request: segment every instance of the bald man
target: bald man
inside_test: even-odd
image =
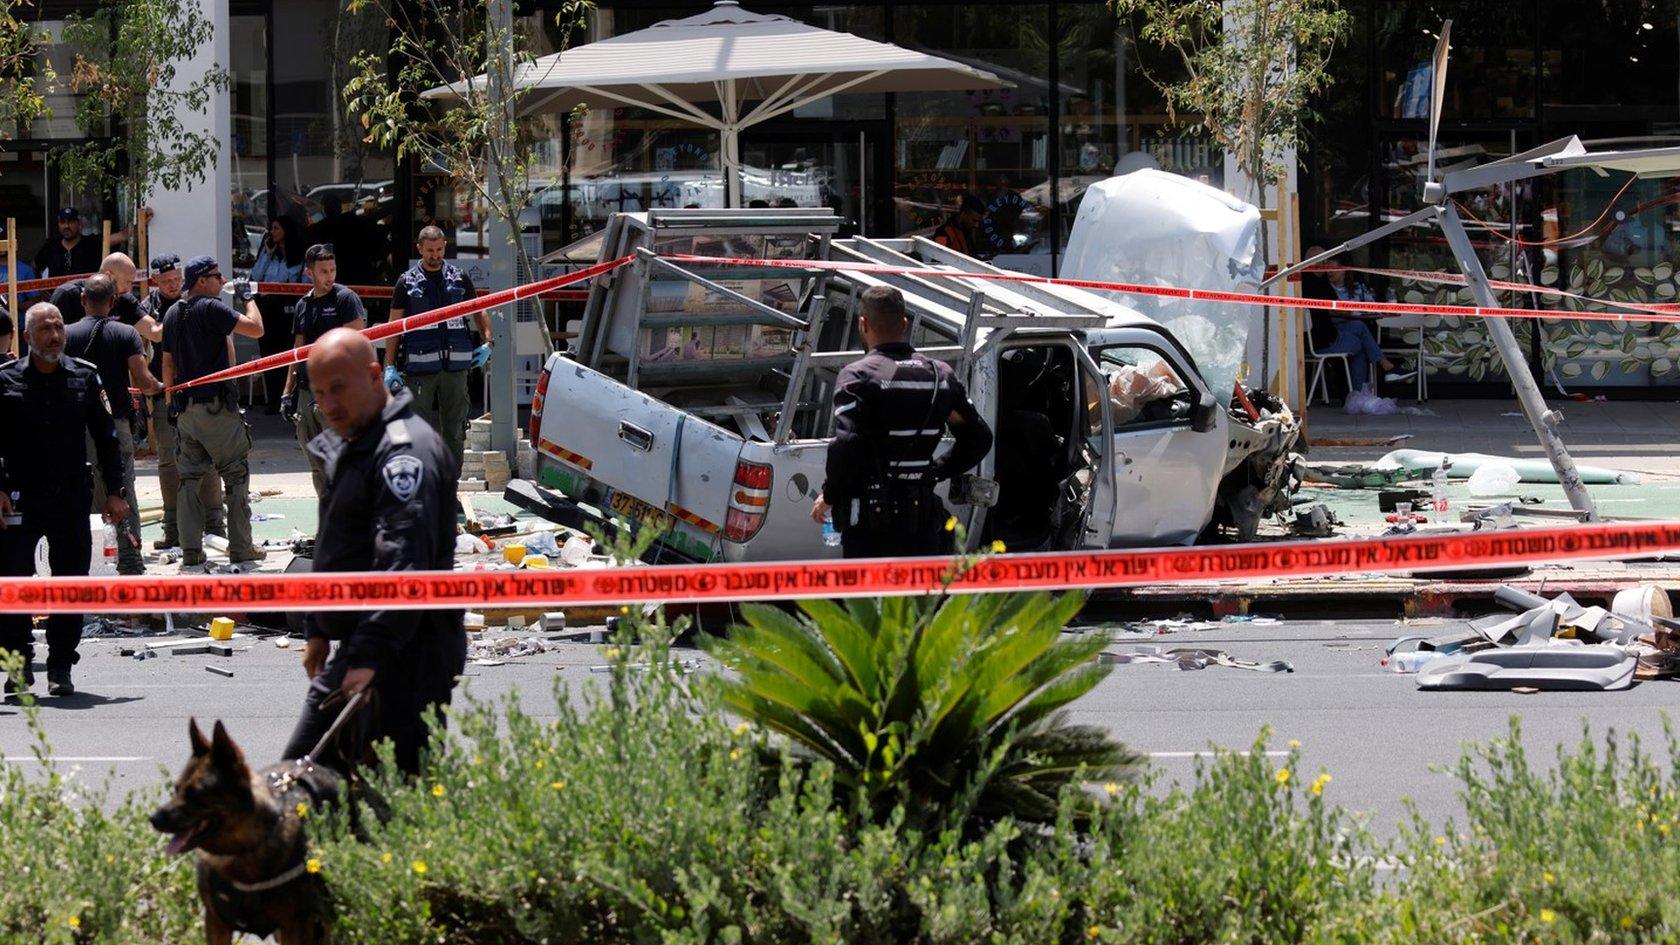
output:
[[[161,327],[154,321],[149,325],[142,324],[139,302],[132,292],[137,273],[134,262],[124,253],[111,253],[100,264],[99,273],[108,277],[115,286],[115,300],[107,314],[118,322],[135,327],[143,339],[156,342],[161,336]],[[87,315],[83,298],[88,279],[81,279],[59,286],[51,296],[51,303],[60,310],[66,326],[72,325]]]
[[[313,344],[307,363],[312,391],[327,429],[308,443],[311,454],[323,465],[326,489],[320,499],[314,572],[447,571],[453,568],[455,488],[458,469],[438,433],[415,415],[410,391],[388,392],[374,348],[360,332],[337,327]],[[461,610],[387,610],[307,614],[303,668],[311,681],[304,710],[283,757],[298,758],[310,753],[337,715],[339,692],[346,696],[369,689],[377,694],[378,713],[359,713],[367,744],[388,736],[394,743],[396,763],[405,771],[416,772],[427,734],[422,715],[429,706],[446,706],[465,663],[466,641]],[[315,758],[343,771],[359,759]]]

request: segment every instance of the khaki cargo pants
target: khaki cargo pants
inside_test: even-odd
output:
[[[308,444],[323,431],[324,427],[311,391],[308,387],[299,387],[294,390],[297,400],[298,421],[295,426],[297,440],[311,468],[314,489],[318,498],[325,494],[324,464],[308,449]]]
[[[177,430],[180,484],[179,535],[184,552],[202,552],[204,530],[208,513],[200,491],[202,479],[219,476],[225,489],[229,555],[233,561],[248,560],[253,545],[250,516],[248,455],[251,447],[251,437],[240,410],[218,401],[209,403],[192,402],[179,414]]]
[[[441,371],[435,374],[406,376],[404,380],[413,395],[413,411],[434,428],[455,460],[457,470],[461,469],[464,447],[464,438],[470,406],[468,383],[469,369],[456,371]]]
[[[178,544],[178,522],[177,501],[180,479],[177,461],[178,439],[176,427],[167,421],[168,397],[161,395],[152,397],[153,432],[156,440],[154,444],[158,460],[158,476],[163,505],[163,537],[171,545]],[[206,528],[216,532],[225,532],[224,498],[222,484],[219,476],[206,476],[200,483],[199,495],[206,510]]]

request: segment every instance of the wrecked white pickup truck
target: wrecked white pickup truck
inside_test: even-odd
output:
[[[904,291],[917,348],[958,368],[978,409],[997,433],[993,450],[976,473],[997,483],[995,506],[948,502],[977,547],[1000,539],[1013,551],[1191,543],[1221,524],[1249,538],[1263,515],[1286,511],[1296,480],[1298,426],[1281,407],[1257,420],[1231,409],[1231,388],[1212,389],[1183,345],[1159,324],[1118,302],[1064,287],[933,276],[935,270],[975,273],[1000,271],[925,239],[837,239],[838,219],[809,209],[656,211],[616,215],[591,242],[600,261],[635,254],[635,262],[594,283],[571,352],[551,355],[539,380],[529,429],[538,458],[534,478],[546,504],[609,527],[617,520],[660,530],[655,560],[729,561],[810,559],[837,555],[808,515],[823,482],[835,372],[862,355],[856,322],[858,298],[869,285],[890,284]],[[928,277],[673,262],[661,254],[757,259],[848,261],[925,269]],[[1050,420],[1060,445],[1052,455],[1023,455],[1010,418],[1034,414]]]

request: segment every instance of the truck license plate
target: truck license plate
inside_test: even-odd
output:
[[[668,531],[674,523],[670,515],[627,493],[616,491],[610,496],[610,506],[613,511],[648,528],[658,531]]]

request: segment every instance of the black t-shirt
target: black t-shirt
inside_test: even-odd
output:
[[[359,297],[345,286],[335,283],[326,294],[317,297],[312,291],[299,299],[294,308],[293,315],[294,335],[303,337],[303,344],[312,344],[329,331],[358,320],[366,320],[365,310]],[[308,387],[307,366],[300,363],[297,370],[297,386]]]
[[[65,249],[59,237],[53,235],[40,248],[34,258],[35,269],[43,276],[56,276],[90,274],[98,270],[102,261],[98,242],[83,234],[73,248]]]
[[[142,316],[149,316],[161,325],[168,311],[180,297],[166,298],[155,288],[136,308],[136,321]],[[162,365],[163,345],[161,340],[151,344],[150,370],[161,382],[162,376]]]
[[[175,370],[173,380],[177,385],[230,367],[226,341],[239,321],[239,314],[217,298],[198,297],[183,300],[169,309],[163,324],[163,348],[172,356]],[[205,385],[185,392],[186,399],[203,401],[220,399],[228,385]]]
[[[128,361],[133,356],[143,354],[143,341],[136,329],[110,318],[85,318],[66,329],[66,354],[95,364],[110,403],[112,415],[119,420],[127,418],[133,414]]]
[[[54,290],[50,298],[51,304],[58,308],[67,326],[78,322],[86,317],[83,295],[86,280],[78,280],[65,284]],[[139,320],[138,302],[133,292],[128,292],[115,298],[109,315],[124,324],[133,325]]]

